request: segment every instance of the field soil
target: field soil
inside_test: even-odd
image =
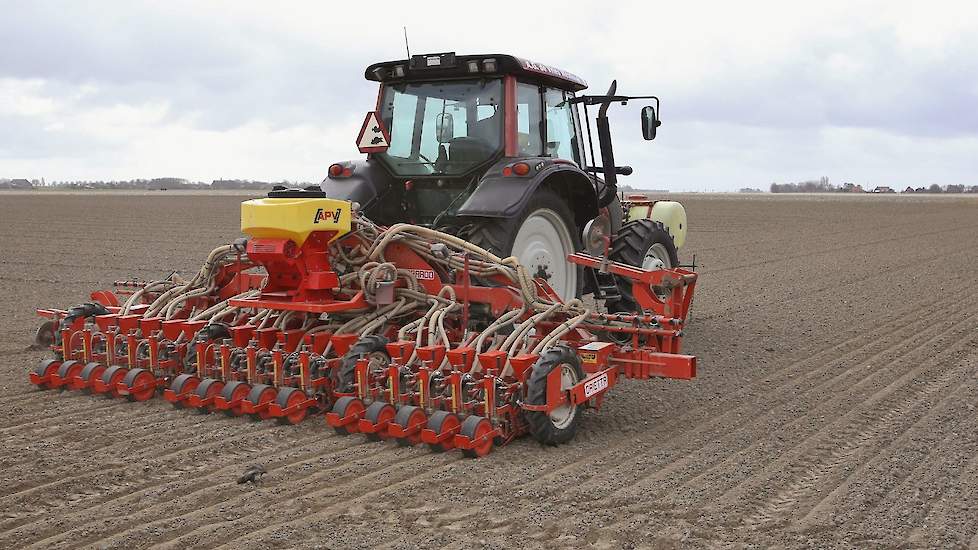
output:
[[[28,383],[27,371],[48,354],[27,349],[38,322],[33,307],[70,307],[117,279],[195,272],[210,249],[238,237],[238,196],[197,194],[0,194],[0,405],[0,548],[66,548],[184,548],[525,547],[529,548],[844,547],[977,547],[978,537],[978,197],[684,195],[691,230],[681,260],[696,259],[701,276],[684,350],[699,357],[699,377],[691,381],[628,381],[614,388],[601,411],[589,412],[574,442],[552,449],[525,438],[478,460],[335,435],[318,416],[294,427],[176,410],[161,399],[132,403],[67,392],[37,391]],[[235,483],[246,466],[262,463],[269,471],[259,485]]]

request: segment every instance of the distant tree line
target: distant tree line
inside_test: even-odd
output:
[[[811,180],[794,183],[783,183],[785,184],[771,183],[770,190],[771,193],[820,193],[837,192],[841,190],[838,186],[832,185],[827,177],[823,177],[818,180]]]
[[[931,184],[930,186],[913,188],[909,186],[902,193],[929,193],[933,194],[940,193],[978,193],[978,185],[968,186],[957,184],[950,184],[942,187],[942,186],[935,184]]]
[[[828,177],[823,177],[818,180],[812,180],[793,183],[772,183],[770,187],[770,193],[832,193],[836,192],[851,193],[895,193],[895,190],[887,186],[877,186],[871,189],[864,189],[860,184],[844,183],[841,187],[830,183]],[[933,184],[928,186],[915,188],[909,185],[902,193],[978,193],[978,185],[969,186],[958,184],[951,184],[944,186]],[[743,188],[740,192],[746,192]]]

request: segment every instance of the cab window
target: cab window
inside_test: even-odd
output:
[[[569,102],[570,96],[562,90],[552,89],[547,89],[544,95],[544,100],[546,112],[546,132],[547,136],[545,154],[555,158],[578,161],[577,148],[572,106]]]
[[[539,86],[525,83],[517,83],[517,139],[519,156],[541,156],[543,151],[540,128],[541,114],[541,102]]]
[[[572,95],[559,89],[545,88],[535,84],[517,83],[517,130],[518,152],[519,156],[546,156],[579,162],[578,144],[576,139],[575,112],[569,101]],[[541,138],[545,132],[546,139]]]

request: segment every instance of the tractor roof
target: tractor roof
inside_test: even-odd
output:
[[[510,75],[521,76],[562,89],[573,91],[580,91],[587,88],[587,82],[575,75],[557,68],[509,55],[501,54],[469,55],[457,55],[453,52],[415,55],[409,59],[376,63],[366,68],[365,77],[369,80],[381,82],[432,80],[470,76],[495,76]]]

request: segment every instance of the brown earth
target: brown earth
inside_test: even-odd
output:
[[[699,378],[689,381],[629,381],[614,389],[603,410],[589,413],[575,442],[547,449],[526,438],[477,461],[335,435],[319,420],[292,427],[177,411],[161,400],[135,403],[32,389],[25,372],[46,354],[26,350],[35,325],[34,306],[69,306],[87,299],[88,291],[125,277],[158,277],[171,268],[191,272],[211,248],[237,236],[237,197],[208,195],[0,194],[0,285],[4,305],[0,328],[0,547],[330,547],[690,547],[978,547],[978,197],[683,196],[692,227],[683,260],[695,253],[702,274],[685,351],[699,356]],[[270,471],[258,487],[234,483],[244,467],[262,462]]]

